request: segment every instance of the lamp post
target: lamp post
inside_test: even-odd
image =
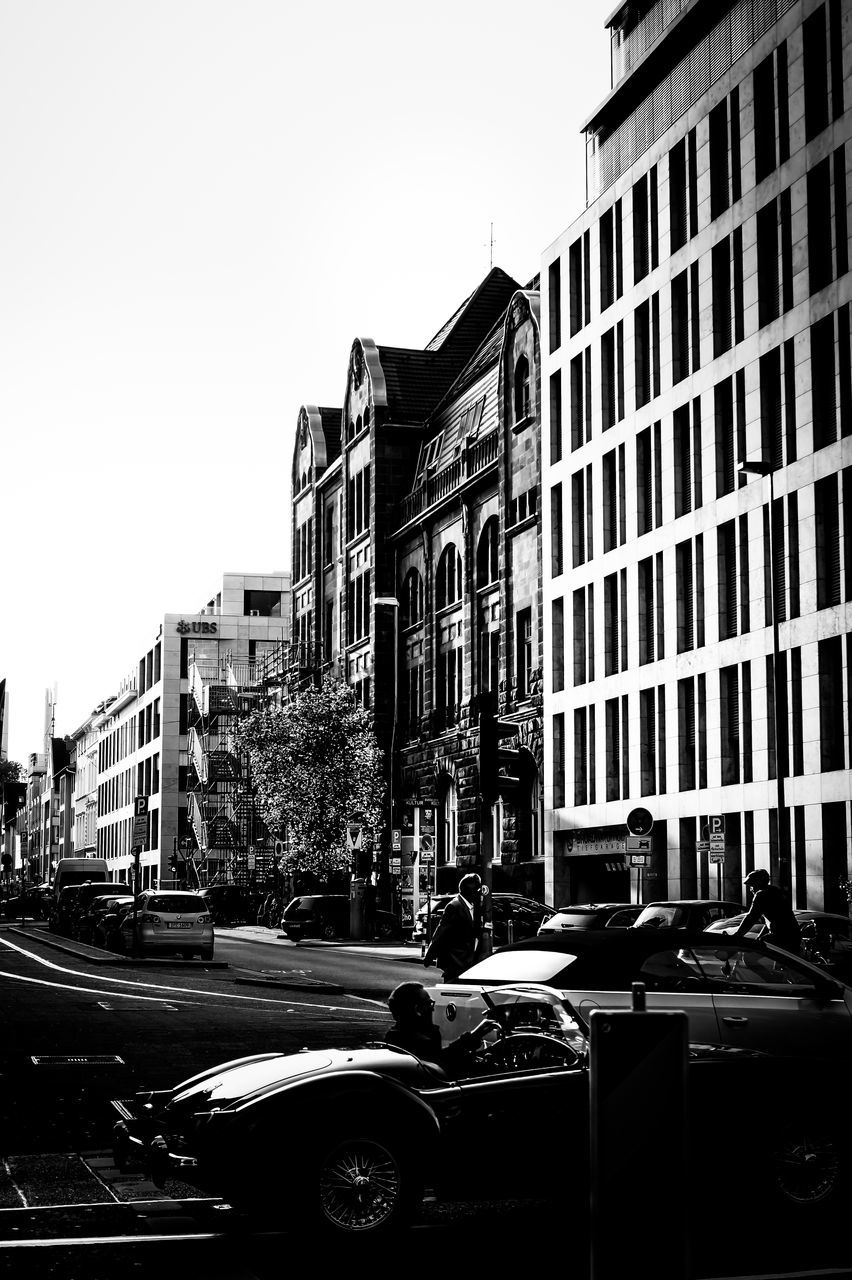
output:
[[[773,659],[773,724],[776,759],[776,775],[779,867],[780,877],[783,889],[791,887],[788,883],[789,869],[788,828],[785,801],[785,792],[783,764],[784,754],[781,749],[781,732],[787,733],[786,725],[781,726],[780,709],[780,698],[779,625],[775,586],[773,525],[774,521],[774,468],[770,460],[764,457],[759,459],[742,461],[738,467],[741,474],[754,474],[769,478],[769,516],[768,525],[769,545],[769,592],[772,627]]]

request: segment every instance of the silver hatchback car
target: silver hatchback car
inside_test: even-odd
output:
[[[214,951],[214,932],[212,919],[206,902],[198,893],[178,890],[147,890],[140,894],[137,900],[135,932],[136,953],[142,955],[153,953],[177,953],[188,959],[199,953],[202,960],[212,960]],[[130,955],[134,949],[134,913],[131,908],[125,915],[120,927],[124,951]]]

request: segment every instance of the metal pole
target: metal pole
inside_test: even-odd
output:
[[[782,888],[792,890],[789,862],[789,833],[786,817],[785,786],[783,770],[784,753],[781,748],[781,733],[786,734],[786,726],[781,724],[780,709],[781,693],[779,623],[776,596],[774,561],[774,470],[769,470],[770,507],[769,514],[770,603],[772,623],[773,653],[773,672],[774,732],[775,736],[779,877]]]

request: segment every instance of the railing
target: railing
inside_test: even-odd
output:
[[[194,728],[190,728],[188,738],[188,745],[189,753],[195,766],[196,772],[200,782],[205,783],[207,780],[207,763],[205,753],[199,736]]]
[[[402,500],[400,511],[403,525],[415,518],[453,492],[465,482],[496,461],[498,454],[498,428],[481,437],[463,445],[461,456],[439,472],[427,476],[426,481]]]
[[[199,848],[205,851],[208,847],[207,826],[198,796],[190,793],[189,800],[190,820]]]

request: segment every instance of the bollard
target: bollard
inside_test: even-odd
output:
[[[687,1280],[690,1272],[686,1193],[688,1181],[687,1155],[688,1015],[679,1011],[645,1011],[645,985],[633,985],[633,1010],[593,1010],[589,1016],[590,1184],[590,1242],[591,1280],[610,1280],[635,1271],[637,1245],[647,1237],[649,1222],[663,1210],[665,1215],[665,1246],[653,1260],[654,1280]]]

